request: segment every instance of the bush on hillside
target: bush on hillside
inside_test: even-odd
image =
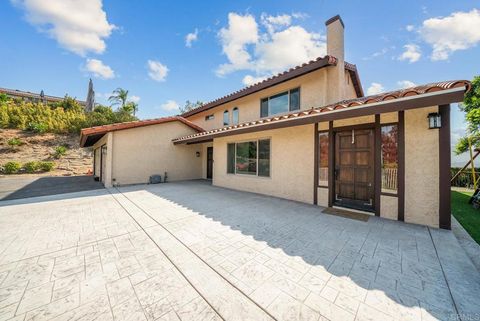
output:
[[[41,134],[47,132],[48,128],[48,127],[45,123],[41,123],[31,122],[33,123],[29,123],[27,127],[27,130],[32,131],[36,133],[40,133]]]
[[[27,173],[33,173],[37,171],[40,167],[40,163],[36,161],[32,161],[24,164],[23,167]]]
[[[53,156],[58,159],[65,155],[67,151],[67,148],[68,147],[60,145],[62,146],[57,146],[55,149]]]
[[[49,171],[53,170],[55,164],[53,162],[49,162],[47,161],[45,162],[40,162],[39,164],[39,168],[43,171],[49,172]]]
[[[17,138],[12,138],[7,141],[7,143],[8,145],[13,148],[23,145],[24,143],[21,139]]]
[[[16,173],[20,170],[21,166],[20,163],[16,162],[7,162],[3,167],[3,172],[6,174],[12,174]]]
[[[5,101],[0,101],[0,128],[14,128],[24,130],[28,130],[40,133],[48,132],[59,133],[78,133],[81,128],[103,125],[114,123],[137,120],[138,119],[125,111],[121,110],[113,111],[111,107],[101,106],[97,106],[93,112],[85,112],[83,108],[72,98],[66,97],[64,102],[51,105],[46,105],[39,103],[33,103],[12,99]]]

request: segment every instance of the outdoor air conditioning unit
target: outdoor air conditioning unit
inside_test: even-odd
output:
[[[151,175],[149,178],[149,183],[152,184],[157,184],[162,182],[161,177],[161,175]]]

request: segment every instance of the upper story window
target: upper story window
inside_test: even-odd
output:
[[[300,88],[296,88],[285,92],[277,94],[276,95],[261,99],[261,108],[260,117],[266,117],[272,115],[283,113],[300,109]]]
[[[239,111],[238,107],[234,107],[232,111],[232,123],[235,125],[239,123]]]
[[[225,126],[229,125],[230,122],[229,117],[229,111],[227,110],[225,110],[223,114],[223,125]]]
[[[214,119],[214,115],[213,114],[205,116],[205,121],[213,120]]]

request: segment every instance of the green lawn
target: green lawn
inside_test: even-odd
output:
[[[459,222],[478,244],[480,244],[480,209],[478,210],[474,209],[468,202],[473,192],[467,192],[451,191],[452,199],[452,212],[454,216]]]

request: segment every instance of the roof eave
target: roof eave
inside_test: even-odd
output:
[[[208,139],[266,130],[304,125],[324,121],[330,121],[349,118],[372,115],[379,113],[394,112],[424,107],[448,104],[463,101],[464,93],[468,90],[468,86],[462,86],[449,89],[421,94],[414,96],[409,96],[391,100],[387,100],[373,103],[324,112],[317,109],[305,110],[304,112],[312,112],[311,114],[301,117],[287,118],[251,126],[247,126],[225,131],[220,131],[213,133],[185,139],[180,138],[172,141],[175,144],[189,144],[199,142]]]

